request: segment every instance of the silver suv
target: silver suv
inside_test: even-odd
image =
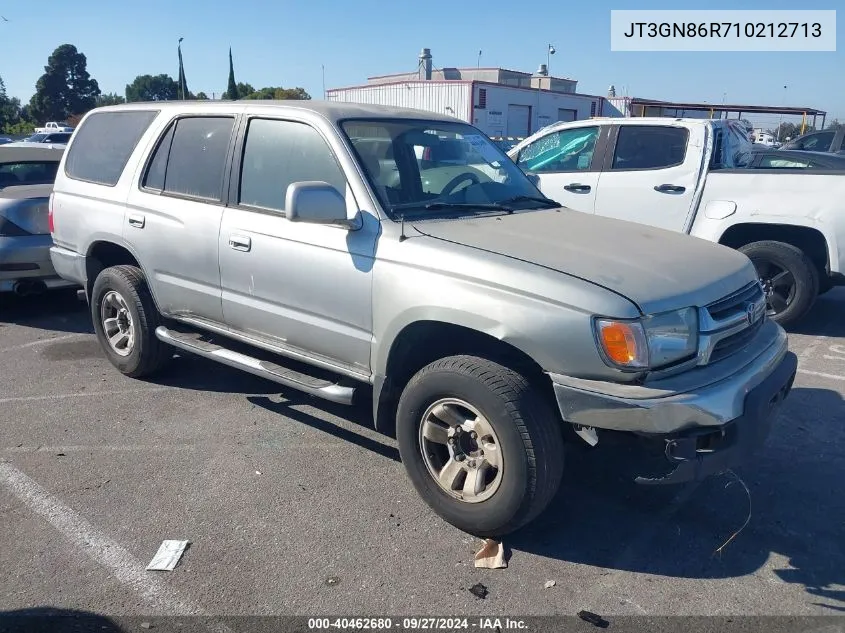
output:
[[[84,285],[97,337],[113,366],[130,377],[150,376],[168,362],[175,347],[332,401],[348,404],[371,393],[375,427],[396,437],[409,480],[435,512],[458,528],[483,536],[503,535],[528,523],[548,505],[562,479],[565,440],[595,445],[608,436],[636,438],[659,451],[663,465],[640,472],[640,483],[677,483],[719,473],[741,461],[764,440],[795,375],[797,363],[782,327],[766,319],[763,293],[750,260],[734,250],[680,234],[570,211],[548,199],[480,130],[453,118],[420,111],[350,104],[257,101],[132,104],[96,109],[85,116],[63,157],[51,202],[54,268],[64,277]],[[471,164],[437,160],[439,145],[463,144]]]

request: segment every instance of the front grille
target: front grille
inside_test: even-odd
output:
[[[747,345],[756,335],[762,326],[764,319],[760,318],[752,326],[744,329],[737,333],[728,336],[718,341],[714,346],[711,353],[709,362],[712,363],[725,358],[739,351]]]
[[[699,364],[708,364],[722,360],[742,350],[753,340],[765,321],[766,304],[762,287],[759,282],[753,282],[738,291],[710,304],[700,311],[701,334],[703,347],[699,357]],[[749,322],[749,310],[752,317]]]
[[[738,311],[744,312],[746,303],[750,302],[757,303],[763,298],[763,290],[761,286],[758,282],[753,282],[739,291],[708,305],[706,308],[712,320],[716,322],[722,321],[729,318]]]

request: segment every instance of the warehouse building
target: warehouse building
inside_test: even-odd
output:
[[[454,116],[474,125],[490,136],[524,137],[552,123],[584,119],[604,114],[605,98],[577,93],[577,80],[550,76],[544,63],[534,74],[498,68],[450,68],[434,69],[430,49],[424,48],[419,56],[418,70],[414,72],[371,77],[365,85],[328,90],[325,99],[332,101],[388,105],[413,108]]]

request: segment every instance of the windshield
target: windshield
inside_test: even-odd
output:
[[[549,207],[539,191],[519,168],[486,136],[468,124],[432,121],[378,119],[374,120],[348,120],[340,124],[354,148],[385,209],[391,217],[436,213],[496,209],[506,210]]]
[[[24,139],[22,139],[26,142],[40,142],[44,140],[48,134],[40,133],[38,134],[34,134]]]

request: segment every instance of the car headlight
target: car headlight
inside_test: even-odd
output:
[[[597,318],[594,322],[596,338],[604,360],[610,365],[621,369],[640,370],[659,368],[693,356],[697,353],[698,343],[698,311],[694,308],[686,308],[680,310],[662,313],[635,320],[619,320],[603,318]]]

